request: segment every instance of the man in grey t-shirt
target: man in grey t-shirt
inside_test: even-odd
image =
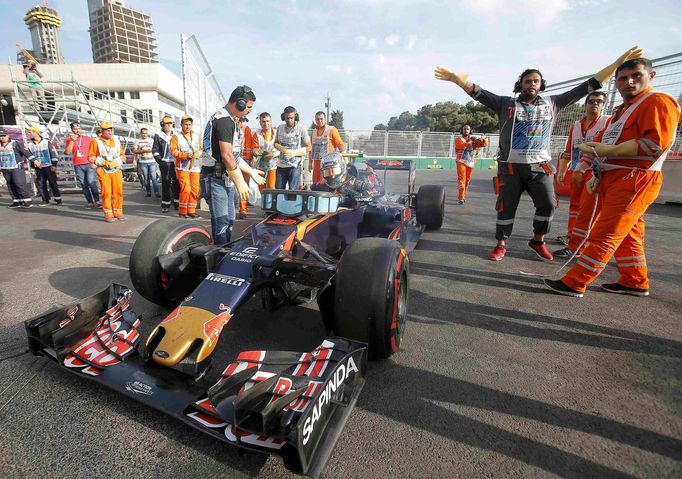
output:
[[[488,259],[499,261],[506,255],[505,241],[511,234],[520,197],[526,190],[532,199],[536,208],[533,224],[534,236],[527,244],[540,259],[550,261],[554,258],[544,243],[544,235],[549,232],[554,211],[553,169],[550,164],[550,143],[552,127],[559,111],[597,89],[614,74],[617,66],[629,59],[641,56],[641,49],[634,47],[627,51],[613,63],[573,89],[561,94],[544,97],[539,94],[545,89],[545,82],[538,70],[530,68],[521,74],[514,86],[515,97],[499,96],[470,82],[467,74],[457,74],[443,67],[435,68],[436,79],[454,82],[474,99],[479,101],[496,112],[500,126],[500,144],[497,157],[498,163],[498,187],[496,234],[497,244]]]
[[[276,189],[286,189],[299,190],[301,182],[301,169],[303,160],[306,158],[311,149],[311,145],[309,135],[306,129],[299,124],[299,116],[296,110],[293,106],[286,106],[280,118],[285,122],[277,127],[274,147],[281,152],[277,165],[276,176]]]

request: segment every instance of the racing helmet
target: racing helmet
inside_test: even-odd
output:
[[[321,166],[320,171],[326,185],[330,188],[335,189],[339,187],[345,179],[347,171],[346,165],[344,160],[340,153],[336,152],[328,154],[321,158]]]

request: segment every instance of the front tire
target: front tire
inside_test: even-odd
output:
[[[444,217],[445,197],[445,189],[443,186],[431,185],[424,185],[419,188],[417,195],[416,215],[418,223],[424,225],[426,230],[430,230],[439,229],[442,225]]]
[[[368,343],[368,356],[373,359],[387,358],[400,349],[405,331],[407,316],[409,262],[405,252],[397,242],[382,238],[360,238],[351,244],[344,252],[338,264],[335,283],[333,329],[337,335]]]
[[[156,304],[167,305],[174,298],[169,298],[166,293],[170,278],[165,278],[159,262],[159,256],[172,253],[190,245],[202,246],[211,244],[210,233],[203,227],[195,223],[184,220],[173,220],[161,219],[147,226],[136,240],[130,256],[129,267],[131,281],[136,290],[146,299]],[[187,295],[192,291],[195,285],[188,285]]]

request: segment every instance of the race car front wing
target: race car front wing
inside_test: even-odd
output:
[[[364,385],[367,362],[366,344],[335,337],[328,338],[312,351],[299,353],[283,351],[243,351],[223,369],[219,379],[212,384],[204,380],[197,380],[173,369],[162,367],[144,358],[139,352],[140,334],[138,330],[141,318],[136,316],[129,307],[131,291],[123,285],[113,284],[101,292],[65,307],[55,309],[25,322],[30,350],[34,354],[49,357],[65,368],[166,413],[222,441],[248,449],[281,455],[288,470],[319,478]]]

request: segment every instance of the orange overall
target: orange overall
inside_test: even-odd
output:
[[[105,218],[119,217],[123,217],[123,180],[121,168],[125,155],[123,147],[117,138],[106,140],[100,137],[91,142],[88,154],[89,158],[95,157],[95,162],[98,166],[97,171],[101,194],[102,206]],[[116,161],[119,166],[111,169],[105,167],[99,164],[104,160]]]
[[[588,237],[585,249],[577,263],[561,280],[569,288],[582,292],[603,270],[613,255],[620,274],[618,284],[630,288],[649,289],[649,282],[644,247],[645,224],[643,216],[649,205],[657,198],[662,182],[661,164],[675,137],[675,130],[680,118],[680,109],[675,99],[666,94],[654,92],[649,88],[617,108],[606,130],[597,137],[597,141],[612,144],[618,144],[631,140],[639,142],[637,156],[629,158],[608,158],[602,168],[598,200],[601,205],[600,212]]]
[[[249,126],[245,126],[243,132],[243,141],[242,158],[250,165],[253,158],[253,135]],[[248,210],[248,200],[240,200],[239,213],[247,214]],[[250,181],[250,176],[247,174],[242,172],[245,181],[248,185]]]
[[[487,145],[487,139],[472,138],[461,136],[455,139],[455,150],[457,159],[456,163],[458,184],[458,200],[465,200],[467,190],[470,183],[475,161],[473,155],[473,150],[483,147]]]
[[[312,170],[313,175],[312,179],[313,185],[322,182],[321,169],[321,158],[325,155],[334,151],[345,152],[345,145],[336,127],[327,125],[323,128],[314,127],[311,136],[311,144],[312,150],[311,155],[311,159],[313,163]]]
[[[195,154],[201,152],[202,148],[202,139],[191,131],[188,135],[178,132],[172,135],[170,142],[170,151],[175,160],[175,169],[176,175],[180,189],[179,196],[179,207],[178,211],[179,215],[194,215],[196,210],[197,201],[199,196],[201,162],[198,158],[194,158]]]
[[[601,116],[588,124],[586,116],[575,123],[569,132],[565,150],[562,154],[562,159],[569,162],[568,172],[569,176],[574,171],[584,171],[580,181],[577,186],[571,182],[571,188],[567,232],[567,236],[573,240],[573,230],[583,208],[585,209],[588,223],[594,206],[595,195],[583,194],[585,184],[592,176],[588,172],[592,162],[582,160],[582,156],[577,148],[578,144],[594,140],[604,129],[608,120],[609,116]],[[585,237],[587,225],[581,224],[576,233],[578,241],[573,243],[576,248]],[[575,251],[569,245],[568,249]]]

